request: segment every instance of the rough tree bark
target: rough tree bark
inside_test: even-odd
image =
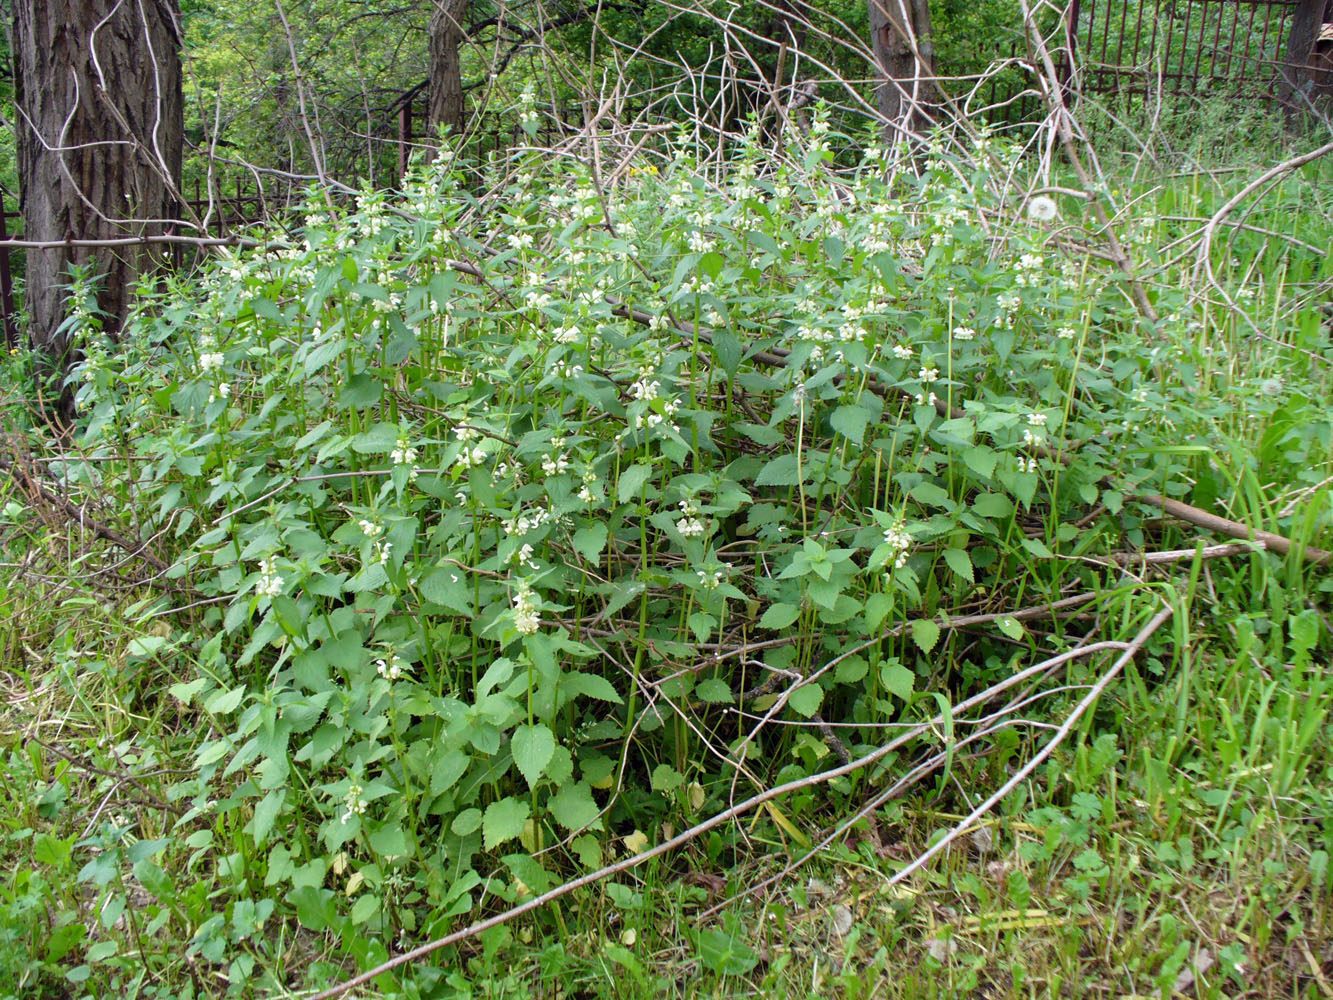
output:
[[[1292,15],[1285,51],[1285,62],[1279,66],[1279,98],[1292,117],[1309,109],[1318,89],[1320,70],[1316,58],[1316,50],[1322,25],[1333,18],[1333,0],[1299,0]]]
[[[907,133],[918,133],[929,120],[929,96],[933,88],[933,54],[928,0],[869,0],[869,18],[872,47],[878,65],[879,79],[876,90],[878,110],[885,121],[886,135],[892,139]]]
[[[95,239],[161,234],[177,212],[183,140],[179,10],[176,0],[13,0],[18,170],[26,238],[33,240]],[[106,329],[114,338],[126,317],[133,283],[161,259],[161,252],[148,246],[112,250],[76,248],[28,251],[25,300],[30,341],[50,370],[61,374],[78,353],[62,326],[66,311],[64,287],[71,266],[89,265],[99,277],[98,301]],[[71,400],[63,398],[62,408],[68,415]]]
[[[460,48],[464,38],[462,22],[467,10],[468,0],[434,0],[429,29],[430,67],[430,97],[428,123],[432,132],[445,125],[453,135],[461,132],[464,124],[464,104],[461,75]]]

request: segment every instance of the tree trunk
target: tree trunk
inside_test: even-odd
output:
[[[869,17],[872,45],[878,68],[879,81],[876,88],[878,110],[884,120],[886,135],[889,139],[920,131],[929,119],[927,95],[933,90],[933,56],[928,1],[924,0],[869,0]]]
[[[428,122],[432,132],[446,125],[452,134],[458,135],[464,127],[464,103],[461,78],[460,49],[463,39],[462,20],[466,13],[468,0],[433,0],[434,6],[429,27],[430,69],[430,100]]]
[[[183,132],[178,0],[14,0],[13,39],[15,65],[17,154],[21,205],[27,240],[99,239],[161,234],[178,211]],[[116,338],[127,315],[134,282],[164,258],[160,248],[134,247],[110,249],[65,248],[27,251],[25,305],[30,342],[52,372],[60,374],[76,359],[78,348],[62,325],[66,312],[65,290],[71,266],[88,266],[98,278],[97,298],[105,331]],[[61,407],[67,417],[72,408],[65,393]]]
[[[1279,99],[1287,108],[1290,115],[1294,116],[1311,108],[1316,89],[1318,70],[1316,62],[1316,47],[1323,22],[1333,17],[1333,0],[1299,0],[1292,15],[1286,46],[1285,61],[1279,67]]]

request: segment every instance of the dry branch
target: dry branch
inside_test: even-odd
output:
[[[1296,549],[1309,561],[1322,565],[1329,564],[1333,559],[1333,553],[1310,546],[1301,547],[1284,536],[1256,529],[1242,523],[1230,520],[1180,501],[1153,494],[1136,496],[1138,501],[1160,509],[1172,517],[1186,522],[1233,538],[1261,542],[1265,548],[1285,556]]]

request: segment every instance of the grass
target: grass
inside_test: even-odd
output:
[[[968,720],[954,719],[871,775],[813,788],[420,964],[394,988],[402,996],[1074,996],[1315,997],[1333,993],[1329,860],[1333,798],[1328,569],[1266,553],[1108,568],[1108,550],[1189,548],[1210,539],[1098,487],[1083,507],[1106,507],[1077,529],[1059,504],[1007,521],[997,557],[1008,570],[980,598],[1007,611],[1026,603],[1014,590],[1082,580],[1102,597],[1068,619],[1001,636],[983,628],[901,639],[869,673],[827,688],[815,707],[853,749],[874,745],[890,725],[956,703],[1030,659],[1083,638],[1128,640],[1160,600],[1176,612],[1064,743],[982,823],[917,874],[894,885],[889,881],[1027,761],[1109,663],[1109,655],[1072,662],[1014,715],[1023,722],[963,748],[777,885],[746,895],[906,769],[950,744]],[[533,868],[509,856],[465,892],[444,866],[408,865],[358,840],[328,848],[318,769],[293,766],[281,782],[302,805],[277,814],[271,838],[256,835],[266,775],[224,768],[210,747],[245,727],[227,712],[280,697],[283,653],[248,676],[243,663],[260,643],[208,644],[227,624],[203,611],[163,613],[161,586],[72,524],[34,520],[43,509],[11,479],[0,487],[1,750],[9,780],[0,785],[0,996],[291,996],[522,899],[523,892],[666,838],[725,802],[731,778],[705,751],[735,741],[737,719],[700,710],[637,740],[646,761],[607,830],[567,845],[568,859]],[[1122,221],[1165,320],[1150,338],[1107,306],[1075,365],[1081,394],[1120,401],[1108,416],[1125,425],[1113,460],[1148,471],[1139,482],[1187,481],[1190,502],[1327,549],[1333,520],[1333,432],[1321,401],[1330,398],[1327,319],[1320,311],[1333,266],[1329,168],[1318,163],[1266,193],[1214,251],[1223,285],[1282,345],[1263,340],[1199,279],[1174,242],[1251,174],[1191,172],[1159,182],[1126,168],[1117,185],[1133,208]],[[808,711],[787,711],[753,758],[769,783],[824,771],[837,754]],[[649,676],[659,642],[694,643],[696,603],[651,604],[647,589],[628,608],[625,674]],[[218,505],[190,492],[190,473],[108,479],[126,509],[183,536],[162,490],[175,483],[179,508],[214,517]],[[137,469],[126,457],[192,419],[167,407],[112,428],[106,467]],[[431,641],[455,658],[451,683],[476,685],[486,648],[440,631]],[[815,635],[830,626],[809,602],[797,605],[802,658],[824,655]],[[939,566],[940,615],[979,597]],[[619,551],[669,553],[640,523]],[[560,829],[535,825],[516,835],[527,857]],[[955,497],[971,488],[962,461],[942,469]],[[870,690],[895,711],[876,716],[847,691]],[[807,479],[796,477],[785,502],[805,516]],[[397,934],[356,932],[386,914]],[[631,706],[608,740],[638,729]],[[765,405],[764,387],[750,374],[748,405]],[[324,415],[306,395],[310,408],[293,438]],[[893,700],[907,663],[911,697]],[[596,762],[584,755],[579,775],[594,783]],[[260,435],[227,457],[268,446]],[[1033,379],[1061,362],[1035,359]],[[520,783],[536,811],[549,801]],[[1144,371],[1135,393],[1114,387]],[[531,683],[523,725],[535,722]],[[369,486],[350,502],[377,503]],[[739,894],[715,916],[698,915]]]

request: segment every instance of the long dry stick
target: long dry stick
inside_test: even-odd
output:
[[[886,758],[911,740],[947,723],[943,712],[909,729],[874,751],[830,770],[791,781],[760,792],[720,812],[656,846],[567,882],[527,901],[411,950],[315,995],[311,1000],[330,1000],[397,968],[414,962],[442,948],[461,942],[544,906],[575,891],[630,869],[682,846],[703,834],[790,792],[812,787],[853,773]],[[991,700],[1001,693],[1049,671],[1054,666],[1090,652],[1109,647],[1106,642],[1066,652],[1027,667],[953,707],[950,716],[967,711]],[[1148,637],[1150,632],[1135,639],[1138,645],[1114,643],[1109,645],[1124,648],[1125,654],[1112,669],[1118,671]]]
[[[1030,776],[1070,734],[1083,715],[1094,705],[1106,688],[1143,647],[1160,626],[1174,614],[1174,609],[1168,606],[1157,613],[1129,644],[1123,653],[1092,687],[1040,751],[999,788],[955,826],[951,831],[892,877],[886,885],[890,886],[900,883],[967,832],[969,828]]]
[[[1242,523],[1230,520],[1180,501],[1157,495],[1150,494],[1136,497],[1138,501],[1158,508],[1173,517],[1191,524],[1235,538],[1262,542],[1265,548],[1283,555],[1289,554],[1297,545],[1284,536],[1256,529]],[[1333,561],[1333,553],[1311,546],[1307,546],[1299,550],[1306,560],[1323,565]]]

